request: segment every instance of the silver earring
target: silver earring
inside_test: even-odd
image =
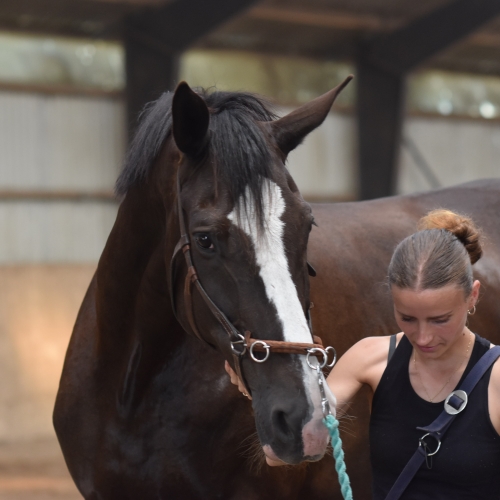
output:
[[[475,304],[471,310],[468,310],[468,315],[472,316],[473,315],[476,313],[476,306]]]

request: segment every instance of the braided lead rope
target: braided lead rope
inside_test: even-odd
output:
[[[325,349],[308,349],[306,360],[310,368],[316,371],[318,378],[318,383],[320,392],[323,417],[323,424],[327,427],[330,437],[333,449],[333,453],[335,461],[335,466],[338,476],[342,495],[345,500],[353,500],[352,490],[350,485],[350,481],[346,471],[346,467],[344,459],[344,453],[342,449],[342,443],[339,431],[339,422],[331,412],[330,406],[326,394],[324,385],[325,381],[324,376],[321,370],[326,366],[332,367],[335,363],[336,359],[336,354],[332,363],[327,366],[328,355]],[[319,350],[323,355],[322,362],[317,359],[311,359],[311,356],[316,355]]]
[[[335,462],[335,466],[338,476],[342,495],[345,500],[353,500],[352,490],[350,485],[350,481],[346,471],[346,467],[344,459],[344,453],[342,449],[342,443],[339,432],[339,422],[332,414],[328,414],[323,420],[324,425],[327,427],[331,440]]]

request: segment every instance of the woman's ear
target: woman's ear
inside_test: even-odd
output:
[[[481,284],[479,280],[475,280],[473,284],[472,290],[469,299],[468,309],[472,309],[477,303],[479,299],[479,295]]]

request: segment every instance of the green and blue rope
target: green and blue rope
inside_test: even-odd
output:
[[[341,490],[344,500],[353,500],[352,490],[350,485],[350,481],[346,471],[346,467],[344,459],[344,453],[342,449],[342,443],[339,432],[339,422],[331,413],[323,419],[323,421],[328,430],[331,440],[335,462],[335,466],[338,476]]]

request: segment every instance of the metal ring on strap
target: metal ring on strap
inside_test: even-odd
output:
[[[430,433],[426,433],[425,435],[420,438],[419,439],[419,446],[423,447],[425,451],[427,457],[433,456],[434,455],[439,451],[441,444],[441,443],[440,439],[435,436],[434,434]],[[424,439],[429,436],[430,436],[435,439],[437,443],[437,447],[436,448],[432,453],[428,453],[427,450],[428,445],[425,443]]]
[[[329,346],[325,348],[325,352],[326,352],[328,356],[329,351],[333,353],[333,358],[331,363],[326,362],[326,367],[331,368],[335,365],[337,358],[336,350],[331,346]]]
[[[317,369],[317,365],[315,366],[312,365],[310,360],[310,356],[312,355],[316,356],[315,352],[316,353],[320,353],[323,355],[323,359],[321,363],[320,363],[318,358],[319,368],[321,369],[325,367],[327,363],[328,359],[328,355],[326,351],[324,349],[316,348],[312,348],[307,350],[306,361],[309,367],[313,369]]]
[[[269,357],[270,353],[270,346],[266,343],[262,341],[258,340],[255,340],[251,345],[249,350],[251,359],[256,362],[261,363],[265,362]],[[264,358],[260,359],[255,356],[253,350],[256,345],[260,345],[264,348],[266,352],[265,353]]]

